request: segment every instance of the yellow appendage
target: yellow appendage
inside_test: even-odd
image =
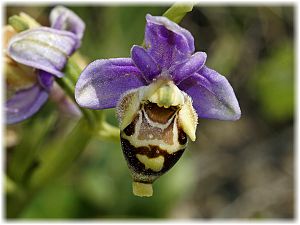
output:
[[[153,194],[152,184],[141,183],[137,182],[133,182],[132,184],[133,188],[133,194],[140,197],[151,197]]]

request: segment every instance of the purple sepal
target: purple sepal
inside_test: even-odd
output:
[[[160,66],[163,69],[169,69],[169,67],[173,65],[183,61],[193,53],[195,49],[194,46],[194,41],[193,37],[190,32],[164,17],[156,16],[155,17],[147,14],[146,18],[145,39],[145,44],[147,49],[149,53]]]
[[[54,79],[53,75],[47,72],[42,70],[38,70],[37,72],[38,80],[41,86],[48,91],[50,91],[51,86],[52,87],[54,80]]]
[[[78,38],[78,39],[82,39],[84,32],[85,28],[85,24],[79,16],[78,16],[72,11],[62,6],[58,6],[53,9],[52,10],[50,14],[50,19],[51,27],[55,29],[69,31],[75,34]]]
[[[39,85],[35,84],[30,88],[25,90],[19,91],[7,101],[6,102],[5,108],[6,116],[6,123],[9,124],[20,122],[30,117],[37,112],[46,101],[48,98],[48,92]]]
[[[186,79],[180,83],[178,87],[192,97],[193,101],[193,106],[196,110],[199,117],[204,118],[224,120],[238,120],[241,115],[241,111],[237,100],[233,90],[231,86],[226,78],[215,71],[205,66],[201,70]]]
[[[94,109],[102,109],[115,107],[121,95],[125,92],[129,90],[137,88],[147,84],[138,68],[134,65],[133,61],[129,58],[117,58],[115,59],[97,60],[89,64],[84,70],[81,74],[75,88],[75,98],[78,104],[83,107]]]
[[[76,86],[75,93],[75,97],[80,106],[95,109],[102,109],[114,107],[122,94],[126,91],[147,85],[158,76],[165,76],[173,80],[176,85],[183,91],[187,93],[193,100],[193,105],[197,112],[199,117],[205,118],[225,120],[236,120],[240,118],[241,112],[239,105],[233,90],[226,78],[215,71],[205,66],[206,58],[206,53],[202,52],[198,52],[194,54],[194,40],[190,32],[182,28],[175,23],[164,17],[154,17],[147,14],[146,19],[147,21],[145,31],[145,49],[138,46],[133,46],[131,53],[132,59],[119,59],[97,60],[90,64],[82,73]]]
[[[178,84],[182,81],[201,69],[204,65],[206,61],[207,56],[205,52],[197,52],[194,54],[184,62],[173,66],[169,69],[169,73],[171,74],[173,81],[177,84]]]
[[[58,77],[62,77],[64,75],[61,71],[65,65],[67,59],[75,50],[78,43],[78,39],[73,33],[66,31],[55,30],[55,29],[44,27],[40,27],[42,28],[31,29],[20,33],[14,36],[10,41],[8,47],[8,53],[11,58],[20,63],[37,69],[43,70],[54,75]]]
[[[147,52],[145,49],[139,46],[134,45],[131,50],[131,57],[134,63],[141,71],[147,81],[152,81],[153,79],[154,78],[160,74],[161,70],[158,66],[158,65],[154,60]]]

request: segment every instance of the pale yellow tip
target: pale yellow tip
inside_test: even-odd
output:
[[[196,135],[194,133],[189,136],[192,141],[194,142],[196,139]]]
[[[133,190],[133,194],[140,197],[151,197],[153,194],[152,184],[143,183],[137,182],[133,182],[132,184]]]

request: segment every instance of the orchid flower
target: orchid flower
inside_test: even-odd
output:
[[[5,70],[8,93],[5,107],[6,115],[6,122],[9,124],[20,122],[30,117],[37,112],[48,99],[49,93],[54,81],[54,77],[60,78],[64,76],[63,69],[69,57],[76,49],[80,47],[81,41],[85,27],[83,21],[74,13],[68,9],[61,6],[57,6],[51,11],[50,18],[51,28],[39,26],[34,20],[25,14],[21,15],[28,23],[30,29],[17,33],[13,34],[12,27],[7,27],[5,31],[6,42],[7,51],[5,57],[6,65]],[[33,23],[35,25],[30,27]]]
[[[75,99],[80,106],[98,110],[116,107],[120,124],[122,149],[133,178],[133,193],[139,196],[151,196],[153,191],[151,184],[160,176],[171,168],[181,156],[186,147],[187,141],[187,136],[194,142],[196,138],[196,129],[198,118],[203,118],[223,120],[236,120],[240,118],[241,111],[233,89],[225,77],[205,65],[207,56],[205,52],[195,52],[194,39],[190,32],[164,17],[148,15],[146,17],[145,38],[144,47],[134,45],[131,50],[131,58],[100,59],[89,64],[81,74],[75,88]]]

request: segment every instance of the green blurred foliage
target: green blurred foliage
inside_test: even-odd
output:
[[[32,202],[30,206],[22,214],[22,218],[88,218],[92,217],[101,218],[157,218],[166,217],[170,208],[186,195],[188,186],[193,186],[193,182],[192,177],[185,179],[186,174],[193,174],[193,169],[190,160],[183,157],[181,164],[176,166],[171,172],[165,175],[163,179],[158,180],[154,185],[154,196],[146,199],[132,195],[131,178],[121,151],[120,145],[115,143],[94,141],[89,145],[87,154],[80,158],[68,173],[54,183],[45,188]],[[182,178],[186,181],[178,183]]]
[[[295,55],[294,32],[294,6],[238,6],[207,6],[197,5],[192,12],[186,15],[180,24],[194,35],[196,51],[207,51],[207,65],[226,76],[234,88],[242,110],[242,119],[236,122],[228,122],[200,120],[195,143],[191,143],[183,156],[173,169],[154,183],[154,196],[150,198],[140,198],[132,195],[131,178],[119,144],[112,142],[93,139],[85,150],[66,173],[56,174],[57,178],[51,181],[28,200],[24,200],[25,208],[20,215],[21,219],[29,219],[116,218],[250,218],[256,219],[269,218],[294,218],[293,156],[294,96],[295,75],[294,62]],[[87,63],[100,58],[129,57],[132,45],[143,43],[145,20],[145,14],[162,15],[167,9],[169,5],[129,5],[123,6],[77,5],[68,7],[75,11],[86,23],[86,30],[80,51]],[[49,143],[59,143],[63,134],[74,126],[74,118],[64,114],[57,106],[50,102],[34,117],[20,124],[7,127],[17,134],[16,144],[8,147],[6,160],[8,175],[14,179],[22,176],[23,171],[18,171],[17,164],[21,161],[20,168],[30,169],[27,164],[31,159],[25,152],[51,150]],[[51,6],[15,6],[7,6],[7,17],[24,10],[46,26]],[[13,199],[14,186],[9,180],[7,197],[8,207],[18,208]],[[118,125],[114,109],[105,110],[108,122]],[[47,131],[45,125],[51,123],[50,114],[58,118],[52,128]],[[13,153],[19,149],[24,152],[24,159],[14,159]],[[40,144],[37,139],[45,133],[49,133]],[[61,147],[54,147],[53,151],[64,151],[63,143]]]
[[[281,121],[288,120],[293,117],[294,111],[294,79],[295,81],[294,72],[294,49],[292,44],[287,40],[283,40],[279,47],[272,49],[272,54],[265,59],[259,66],[256,71],[253,75],[253,83],[249,88],[256,88],[257,92],[257,98],[259,102],[261,110],[267,120]]]
[[[75,12],[79,14],[86,24],[86,32],[82,42],[81,52],[90,59],[89,61],[101,58],[126,57],[129,57],[131,47],[135,44],[139,45],[143,42],[145,21],[145,16],[148,12],[153,15],[161,15],[168,7],[154,7],[156,6],[148,7],[139,6],[109,7],[92,7],[69,7]]]

